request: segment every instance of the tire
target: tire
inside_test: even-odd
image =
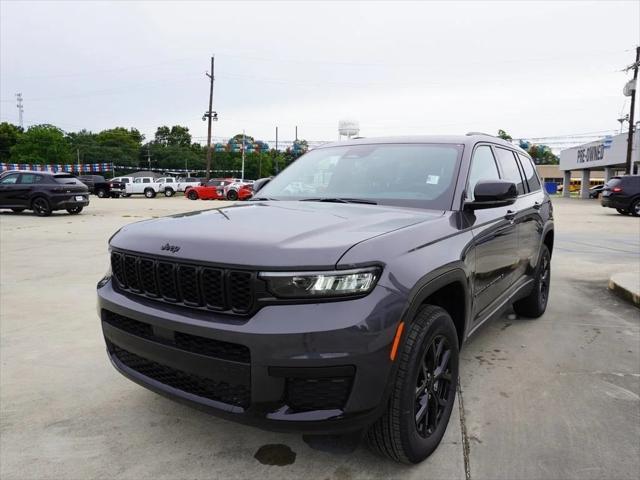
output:
[[[637,199],[632,203],[630,212],[632,216],[639,217],[640,215],[640,199]]]
[[[384,414],[372,425],[367,433],[367,442],[372,450],[397,462],[410,464],[422,462],[436,449],[445,433],[454,403],[458,378],[458,340],[455,327],[449,314],[442,307],[427,305],[420,310],[404,335],[403,345],[397,358],[398,366],[387,408]],[[436,381],[435,371],[438,364],[445,367],[443,375]],[[431,425],[429,421],[433,417],[437,418]],[[439,398],[442,402],[433,402],[434,398]],[[420,394],[415,393],[422,389]]]
[[[169,188],[167,189],[165,189],[164,193],[165,197],[172,197],[175,193],[173,189]]]
[[[66,209],[68,213],[72,215],[76,215],[82,212],[83,210],[83,206],[76,206],[78,207],[74,207]]]
[[[36,197],[32,202],[32,208],[34,212],[37,216],[45,217],[51,215],[52,210],[49,202],[46,198],[42,197]]]
[[[189,190],[187,194],[187,198],[188,198],[191,200],[197,200],[199,197],[196,191],[192,190]]]
[[[24,208],[11,208],[11,210],[15,213],[21,213],[26,209]]]
[[[238,195],[237,191],[233,190],[229,190],[227,193],[227,199],[231,201],[235,201],[238,200]]]
[[[542,244],[538,265],[536,269],[534,287],[531,293],[526,297],[517,301],[513,304],[514,311],[519,315],[531,318],[537,318],[544,314],[547,306],[549,294],[551,276],[550,261],[551,257],[547,246]]]
[[[102,189],[98,189],[96,192],[96,195],[100,198],[106,198],[108,195],[106,190]]]
[[[146,198],[153,198],[156,196],[156,192],[151,188],[148,188],[144,190],[144,194]]]
[[[616,210],[619,214],[624,215],[628,215],[630,212],[628,210],[624,209],[616,208]]]

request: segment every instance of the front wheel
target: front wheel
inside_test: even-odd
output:
[[[227,194],[227,199],[231,201],[235,201],[238,200],[238,195],[237,191],[233,190],[229,190]]]
[[[165,197],[172,197],[174,194],[175,193],[173,189],[167,188],[169,189],[165,189],[164,193]]]
[[[550,278],[551,274],[550,267],[550,253],[546,245],[542,244],[538,264],[535,274],[534,288],[528,296],[518,301],[513,304],[514,311],[519,315],[532,318],[538,318],[545,312],[548,301],[550,286]]]
[[[83,211],[83,207],[82,206],[78,206],[76,207],[68,208],[67,211],[69,214],[74,215],[81,213]]]
[[[198,195],[196,191],[192,190],[189,190],[187,194],[187,198],[188,198],[191,200],[196,200],[198,199]]]
[[[368,445],[376,452],[400,463],[418,463],[424,460],[436,449],[445,433],[454,404],[458,375],[458,338],[452,318],[442,307],[427,305],[422,308],[408,327],[401,340],[404,343],[397,358],[398,368],[386,412],[369,430],[367,434]]]
[[[153,189],[149,188],[144,191],[145,198],[153,198],[156,196],[156,192]]]
[[[52,211],[49,203],[47,199],[43,197],[39,197],[34,199],[32,203],[32,208],[34,212],[37,216],[45,217],[50,215]]]

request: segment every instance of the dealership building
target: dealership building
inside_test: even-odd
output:
[[[604,180],[606,181],[615,175],[624,173],[626,164],[628,133],[622,133],[615,136],[608,136],[596,141],[566,149],[561,151],[559,169],[563,176],[563,183],[565,187],[569,185],[573,177],[581,179],[580,198],[589,198],[590,179],[595,178],[602,178],[602,174],[593,176],[594,172],[604,172]],[[640,164],[639,135],[636,128],[631,160],[632,164],[632,173],[640,174]],[[570,188],[563,188],[563,196],[570,197]]]

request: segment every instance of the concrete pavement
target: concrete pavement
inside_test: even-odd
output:
[[[462,415],[456,406],[443,442],[433,456],[419,466],[401,466],[374,456],[363,446],[350,454],[332,454],[312,449],[297,435],[266,432],[221,420],[162,398],[121,377],[108,363],[95,310],[95,284],[107,268],[106,240],[120,226],[138,219],[221,205],[217,202],[193,202],[180,198],[92,199],[92,204],[80,217],[57,214],[48,218],[0,213],[0,476],[4,479],[41,478],[329,478],[333,479],[382,478],[534,479],[543,478],[636,478],[640,467],[640,311],[607,291],[608,276],[620,267],[638,261],[640,219],[618,215],[592,201],[555,199],[557,222],[556,246],[552,262],[552,288],[548,312],[537,321],[505,317],[482,328],[463,348],[461,366]],[[266,466],[253,457],[262,445],[285,444],[296,454],[294,463],[284,466]]]

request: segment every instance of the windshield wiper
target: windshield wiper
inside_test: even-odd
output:
[[[377,205],[377,202],[371,200],[352,198],[328,197],[318,197],[314,198],[307,198],[299,200],[301,201],[314,201],[321,202],[342,203],[353,203],[366,204]]]

